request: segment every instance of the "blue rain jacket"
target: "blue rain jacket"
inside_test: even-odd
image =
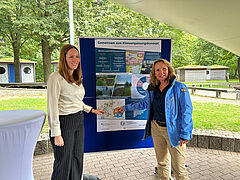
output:
[[[185,84],[184,84],[175,80],[172,83],[171,87],[167,91],[165,99],[165,111],[167,127],[168,134],[172,147],[178,146],[180,143],[180,138],[182,138],[189,141],[192,137],[193,124],[192,117],[193,108],[188,90]],[[148,108],[148,117],[145,129],[144,139],[148,138],[151,134],[151,121],[153,118],[153,114],[152,105],[154,97],[154,88],[149,85],[147,95],[137,103],[129,104],[125,105],[124,108],[125,111],[132,111],[136,109],[142,110]]]

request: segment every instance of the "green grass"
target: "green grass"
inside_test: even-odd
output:
[[[212,85],[212,88],[231,88],[228,86],[224,86],[216,85]],[[210,88],[209,85],[203,85],[204,88]],[[196,87],[200,87],[200,85],[196,85]]]
[[[128,86],[124,88],[123,96],[131,96],[131,88],[132,87]]]
[[[239,80],[237,79],[230,79],[229,82],[228,82],[225,80],[211,80],[203,81],[189,82],[185,82],[183,83],[187,84],[202,83],[239,83]]]
[[[193,105],[194,109],[193,114],[194,129],[209,129],[220,130],[240,132],[240,117],[239,119],[240,111],[240,107],[239,105],[235,105],[219,103],[213,103],[207,102],[209,103],[195,102],[194,100]],[[11,99],[12,98],[4,100],[0,100],[0,110],[25,109],[35,109],[42,110],[46,112],[47,112],[47,102],[46,98],[15,98]],[[48,131],[48,123],[46,120],[44,127],[42,131],[43,133],[47,133]]]
[[[33,109],[42,110],[46,112],[47,112],[47,99],[45,98],[8,98],[10,99],[0,100],[0,111],[6,110],[23,109]],[[47,133],[48,131],[48,123],[47,118],[44,126],[42,130],[42,133]]]
[[[208,103],[193,102],[194,111],[193,112],[193,116],[194,128],[197,129],[210,129],[219,130],[232,131],[239,132],[240,130],[240,117],[239,119],[240,111],[240,106],[236,105],[219,103],[212,103],[208,102]]]

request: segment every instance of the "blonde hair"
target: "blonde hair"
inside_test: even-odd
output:
[[[172,65],[167,60],[163,59],[158,59],[156,60],[155,60],[152,66],[152,68],[150,74],[150,82],[154,87],[160,84],[160,81],[156,78],[155,73],[155,64],[159,62],[161,62],[165,64],[168,68],[168,75],[167,80],[168,82],[173,81],[176,77],[175,71]]]
[[[61,49],[60,54],[58,66],[59,68],[59,72],[64,78],[68,83],[74,83],[78,85],[80,85],[82,82],[82,73],[81,64],[79,63],[78,67],[73,72],[73,78],[71,78],[68,72],[68,67],[66,57],[67,52],[71,49],[73,48],[77,50],[77,51],[80,56],[78,48],[70,44],[65,44]]]

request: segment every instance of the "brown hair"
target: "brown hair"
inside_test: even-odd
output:
[[[59,68],[59,72],[64,79],[69,83],[74,83],[78,85],[80,85],[82,82],[82,71],[80,62],[76,70],[74,70],[73,75],[73,80],[68,73],[68,67],[66,59],[66,55],[69,50],[73,48],[77,50],[79,55],[80,56],[78,48],[73,45],[69,44],[65,44],[61,49],[60,54],[58,66]]]
[[[155,60],[152,66],[152,68],[150,74],[150,82],[154,87],[160,84],[160,81],[156,78],[155,73],[155,64],[159,62],[163,62],[168,68],[168,75],[167,79],[169,82],[174,80],[176,77],[175,71],[172,65],[167,60],[163,59],[159,59]]]

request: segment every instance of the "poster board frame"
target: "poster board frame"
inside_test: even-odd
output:
[[[85,129],[85,139],[84,152],[93,152],[115,150],[129,149],[142,148],[148,148],[153,147],[153,143],[151,137],[145,140],[142,139],[144,134],[144,130],[125,130],[115,131],[97,132],[97,115],[90,113],[84,113]],[[172,60],[172,38],[117,38],[83,37],[79,37],[79,48],[80,52],[81,64],[83,76],[83,85],[85,89],[85,95],[84,102],[96,109],[96,71],[95,40],[98,39],[135,40],[161,40],[161,57],[171,62]]]

